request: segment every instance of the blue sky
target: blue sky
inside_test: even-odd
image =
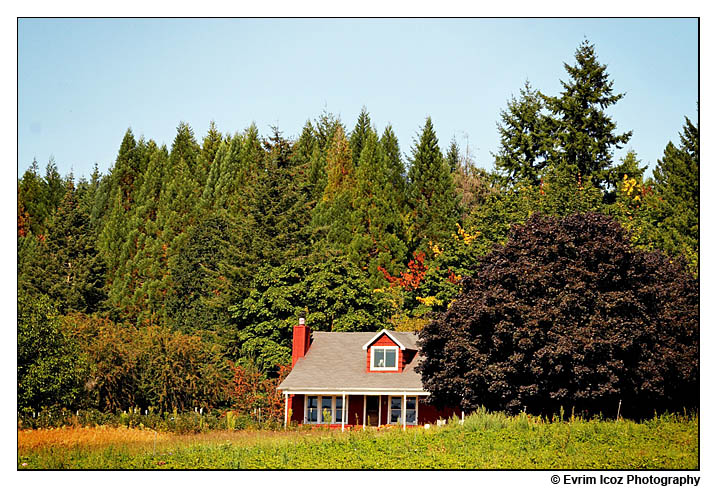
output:
[[[607,65],[615,90],[627,96],[609,111],[621,131],[634,130],[631,142],[616,154],[621,157],[631,147],[643,162],[653,167],[669,140],[677,141],[685,115],[697,119],[698,81],[698,22],[694,19],[225,19],[126,19],[21,19],[18,30],[19,120],[18,172],[22,174],[36,156],[42,169],[52,154],[63,176],[73,169],[76,176],[89,175],[95,162],[104,173],[111,167],[126,129],[170,146],[179,121],[188,121],[200,141],[213,119],[224,134],[242,130],[254,120],[264,135],[276,124],[288,138],[297,136],[306,120],[315,118],[325,109],[338,115],[350,130],[362,106],[366,106],[379,132],[390,122],[399,138],[402,152],[407,154],[426,116],[431,116],[443,149],[454,135],[462,147],[468,144],[478,165],[490,169],[498,143],[496,123],[511,94],[517,94],[526,79],[548,95],[560,92],[560,79],[567,79],[562,63],[573,63],[573,52],[585,37],[595,44],[599,61]]]

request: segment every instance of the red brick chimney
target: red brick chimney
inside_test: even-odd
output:
[[[299,359],[304,357],[310,346],[310,328],[305,325],[305,317],[299,317],[299,324],[294,327],[293,331],[292,354],[292,368]]]

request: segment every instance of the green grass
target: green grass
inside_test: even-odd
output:
[[[319,468],[338,469],[661,469],[698,469],[698,418],[672,415],[657,417],[646,422],[593,420],[550,421],[525,415],[510,416],[482,411],[468,417],[462,426],[455,420],[445,427],[415,428],[404,432],[398,429],[381,432],[372,431],[344,433],[319,431],[259,432],[240,437],[220,433],[210,436],[199,435],[179,437],[159,444],[113,444],[93,447],[77,444],[71,447],[44,445],[25,448],[20,444],[18,455],[18,469],[82,469],[99,468],[122,469],[307,469]]]

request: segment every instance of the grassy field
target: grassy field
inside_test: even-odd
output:
[[[555,423],[525,415],[510,417],[500,414],[478,413],[468,417],[463,425],[453,422],[444,427],[416,428],[404,432],[396,428],[345,433],[323,430],[253,431],[215,431],[203,434],[181,435],[126,428],[93,428],[67,427],[56,429],[18,430],[18,469],[307,469],[320,468],[339,469],[523,469],[694,469],[698,468],[698,419],[694,417],[664,416],[640,423],[629,421],[574,420]]]

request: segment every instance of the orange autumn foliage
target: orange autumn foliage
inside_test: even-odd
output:
[[[391,276],[386,269],[380,266],[376,267],[383,273],[385,278],[389,281],[392,286],[400,286],[406,290],[415,290],[419,287],[427,272],[427,266],[424,264],[426,256],[424,252],[414,252],[414,259],[410,260],[408,264],[408,270],[404,272],[398,277]]]
[[[272,419],[278,421],[283,419],[284,407],[283,397],[277,389],[278,385],[284,380],[291,370],[291,365],[278,365],[278,377],[267,378],[252,362],[244,365],[238,363],[233,369],[233,381],[230,396],[237,411],[248,414],[257,409],[262,409],[263,419]]]

